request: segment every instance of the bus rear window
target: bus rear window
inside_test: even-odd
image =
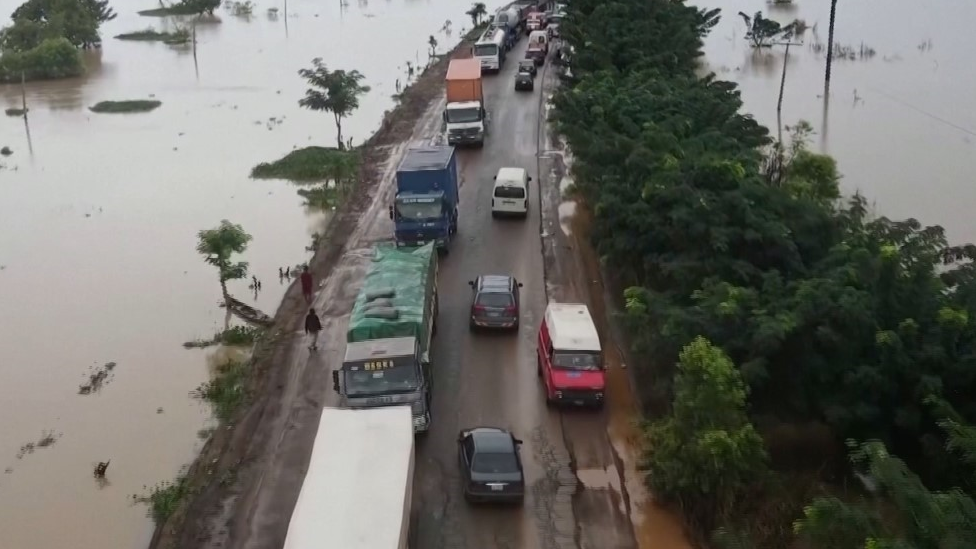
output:
[[[494,44],[480,44],[474,46],[474,55],[480,57],[497,55],[498,51],[498,47]]]

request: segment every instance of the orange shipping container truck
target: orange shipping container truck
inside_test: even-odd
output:
[[[445,80],[446,88],[446,106],[443,117],[449,145],[483,145],[487,129],[486,124],[486,111],[484,107],[480,59],[475,58],[451,59]]]
[[[451,59],[446,77],[446,97],[448,103],[471,101],[481,102],[483,98],[482,82],[480,61],[475,58]]]

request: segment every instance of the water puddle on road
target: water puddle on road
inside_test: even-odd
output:
[[[278,279],[278,269],[307,261],[313,234],[323,232],[329,214],[307,205],[290,183],[248,179],[252,167],[308,145],[336,146],[332,117],[298,107],[307,86],[296,73],[320,56],[330,69],[358,69],[371,89],[354,115],[343,121],[344,134],[357,145],[379,126],[384,112],[394,106],[393,96],[427,60],[428,38],[434,36],[439,54],[453,46],[470,26],[469,5],[445,0],[400,0],[321,3],[314,0],[289,0],[287,16],[282,1],[258,2],[251,17],[239,17],[221,7],[216,20],[197,25],[197,51],[153,42],[120,41],[112,37],[152,27],[159,32],[190,28],[187,18],[138,17],[135,10],[157,8],[156,0],[111,3],[119,17],[102,26],[103,48],[84,53],[89,72],[82,78],[27,84],[28,126],[19,118],[0,118],[0,146],[12,149],[0,170],[0,466],[0,548],[88,549],[143,547],[153,528],[143,505],[131,505],[131,496],[172,477],[193,458],[201,443],[196,434],[210,423],[210,407],[188,396],[230,355],[183,348],[183,342],[210,338],[225,325],[217,274],[195,250],[198,231],[216,226],[225,217],[254,236],[241,258],[262,283],[256,295],[249,280],[229,283],[230,293],[247,304],[272,315],[292,279]],[[96,114],[87,108],[103,100],[156,99],[163,105],[148,114]],[[0,86],[0,109],[21,107],[20,84]],[[23,0],[0,0],[2,24]],[[109,462],[104,480],[93,477],[93,467]],[[46,433],[55,433],[58,443],[45,446]],[[22,447],[41,449],[17,457]]]

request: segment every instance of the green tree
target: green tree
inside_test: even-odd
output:
[[[487,14],[487,9],[485,3],[481,2],[475,2],[470,9],[465,12],[471,19],[473,27],[480,25],[481,21]]]
[[[671,415],[650,425],[646,432],[649,448],[642,465],[649,486],[657,498],[677,503],[692,520],[710,530],[716,518],[726,516],[733,510],[736,499],[763,480],[766,469],[766,456],[761,438],[747,418],[746,411],[747,388],[735,366],[722,351],[703,338],[697,338],[682,351],[674,384],[674,397]]]
[[[222,0],[181,0],[177,5],[192,13],[200,15],[204,14],[213,15],[216,9],[220,7]]]
[[[77,47],[88,48],[100,42],[98,30],[99,22],[96,16],[101,12],[96,12],[87,0],[28,0],[14,11],[12,15],[15,29],[19,24],[28,28],[12,31],[12,37],[4,39],[6,46],[19,51],[25,51],[39,45],[41,40],[59,37],[64,37]]]
[[[227,281],[245,278],[248,272],[248,262],[232,262],[232,255],[243,253],[252,239],[251,235],[245,232],[241,225],[233,224],[227,220],[222,220],[219,226],[213,229],[201,230],[198,234],[197,252],[205,257],[205,261],[217,268],[223,297],[227,300],[229,295],[226,285]]]
[[[845,547],[871,549],[877,548],[962,549],[976,547],[976,504],[970,496],[957,489],[941,492],[931,492],[903,461],[889,454],[884,445],[876,440],[861,444],[850,443],[852,447],[851,459],[870,491],[876,494],[871,500],[865,499],[852,504],[833,497],[818,498],[805,508],[803,517],[795,522],[794,529],[800,539],[813,549],[832,549]]]
[[[342,119],[348,116],[358,108],[360,96],[370,91],[370,87],[361,83],[365,77],[357,70],[346,71],[342,70],[330,71],[323,62],[321,58],[314,58],[312,69],[302,69],[298,72],[312,87],[307,90],[304,98],[299,101],[299,105],[310,110],[331,112],[336,123],[338,150],[345,150],[342,132]]]
[[[795,22],[784,26],[776,21],[763,17],[762,12],[756,12],[754,16],[750,17],[743,12],[739,12],[739,16],[743,19],[748,29],[744,37],[751,42],[753,48],[771,47],[775,40],[785,37],[793,32],[795,27]]]
[[[98,23],[102,23],[113,20],[118,16],[109,5],[108,0],[84,0],[85,5]]]

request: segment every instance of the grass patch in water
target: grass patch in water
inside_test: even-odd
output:
[[[126,100],[124,101],[106,101],[100,102],[90,108],[91,112],[102,113],[126,113],[149,112],[161,106],[162,102],[154,100]]]
[[[187,43],[190,39],[190,32],[184,29],[179,29],[173,32],[160,32],[150,27],[144,30],[116,35],[115,38],[120,40],[137,41],[157,41],[169,44],[182,44]]]
[[[204,383],[195,391],[195,395],[210,402],[214,408],[215,415],[222,421],[228,421],[237,409],[246,402],[249,395],[246,384],[251,365],[251,361],[228,360],[217,367],[217,372],[215,378]]]
[[[23,116],[27,112],[25,109],[13,108],[9,108],[5,110],[5,114],[12,117],[19,116]]]
[[[339,179],[344,180],[353,178],[358,174],[359,164],[359,154],[355,151],[341,151],[335,148],[312,146],[292,151],[282,158],[273,162],[259,164],[252,169],[251,177],[265,179],[284,179],[300,182],[307,182]]]
[[[222,344],[232,346],[249,346],[254,344],[263,331],[262,329],[249,326],[234,326],[218,333],[212,339],[200,339],[186,342],[182,345],[186,348],[205,348],[213,345]]]
[[[179,15],[197,15],[199,9],[189,4],[177,3],[172,5],[157,8],[138,11],[137,14],[141,16],[146,16],[161,17]]]
[[[163,522],[171,516],[179,507],[184,498],[192,492],[186,474],[182,473],[173,481],[167,481],[161,482],[152,487],[144,487],[148,491],[143,495],[133,495],[133,500],[138,503],[143,503],[149,506],[148,513],[157,524]]]

